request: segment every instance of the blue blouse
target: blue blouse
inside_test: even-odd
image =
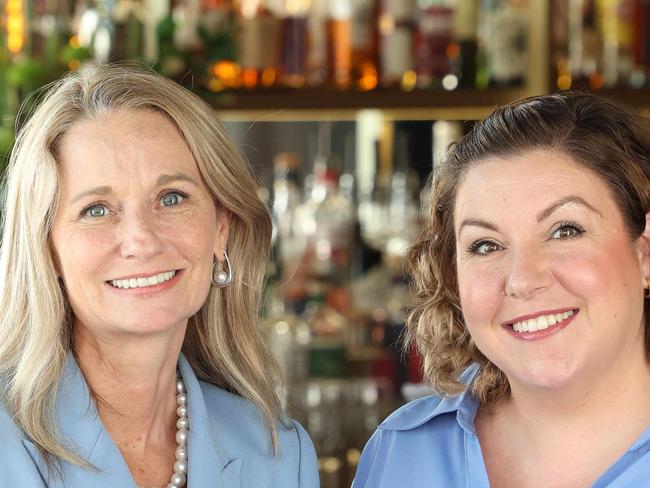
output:
[[[474,426],[474,421],[478,408],[478,401],[471,393],[467,392],[459,396],[443,399],[435,395],[422,398],[409,403],[391,414],[378,428],[364,448],[352,488],[405,488],[431,487],[452,488],[458,487],[475,488],[489,488],[489,482],[479,442]],[[650,486],[650,428],[648,428],[617,462],[610,467],[594,484],[591,488],[636,488]]]
[[[182,354],[179,359],[179,369],[187,390],[190,425],[188,443],[188,488],[317,488],[319,484],[316,455],[313,445],[306,431],[296,421],[288,421],[287,427],[279,426],[280,454],[276,459],[269,451],[268,434],[257,409],[247,400],[198,379]],[[121,454],[101,422],[87,386],[74,358],[70,354],[56,400],[56,417],[62,437],[75,452],[96,467],[96,472],[63,462],[62,469],[63,479],[50,472],[39,451],[10,417],[0,402],[0,485],[15,488],[136,488],[135,483]]]

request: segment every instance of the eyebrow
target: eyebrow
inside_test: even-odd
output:
[[[592,212],[598,215],[603,215],[591,205],[582,198],[578,196],[574,195],[568,195],[558,200],[545,209],[540,212],[537,216],[537,222],[541,222],[543,220],[547,218],[554,212],[561,207],[568,204],[576,204],[582,206],[586,208]]]
[[[174,181],[186,181],[196,186],[199,186],[195,179],[182,172],[178,172],[174,174],[164,174],[160,176],[156,182],[156,186],[164,185]],[[71,205],[86,197],[98,195],[99,196],[109,194],[114,190],[109,186],[98,186],[82,192],[77,195],[71,200]]]
[[[575,195],[569,195],[559,199],[537,214],[536,219],[538,223],[544,220],[554,213],[555,211],[564,206],[570,204],[576,204],[584,207],[598,215],[602,215],[600,212],[582,198]],[[458,234],[460,234],[461,230],[466,226],[475,226],[498,232],[498,227],[492,223],[479,219],[464,219],[459,227]]]

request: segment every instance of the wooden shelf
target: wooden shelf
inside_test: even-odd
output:
[[[307,89],[272,89],[256,91],[231,91],[214,94],[201,94],[216,107],[224,120],[255,120],[259,121],[312,120],[354,120],[361,109],[381,109],[386,119],[403,120],[473,120],[484,117],[495,107],[526,96],[526,91],[522,88],[442,91],[426,90],[415,90],[407,92],[396,89],[381,89],[365,92],[342,91],[331,89],[305,88]]]

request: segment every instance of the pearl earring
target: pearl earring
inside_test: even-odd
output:
[[[224,248],[223,254],[225,259],[225,269],[217,270],[216,267],[216,260],[213,264],[212,277],[211,281],[214,286],[221,288],[227,287],[231,283],[232,279],[232,270],[228,256]]]

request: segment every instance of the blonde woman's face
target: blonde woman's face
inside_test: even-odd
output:
[[[622,217],[605,184],[598,175],[561,153],[538,150],[505,159],[492,159],[477,164],[469,170],[458,191],[454,215],[457,251],[457,270],[461,305],[471,336],[484,355],[507,375],[513,390],[570,389],[578,386],[605,384],[607,379],[624,377],[631,364],[645,361],[643,310],[644,276],[650,275],[645,241],[631,242]]]
[[[224,212],[218,212],[200,174],[192,154],[175,126],[162,115],[147,111],[119,111],[110,115],[75,124],[64,137],[60,151],[60,199],[51,235],[55,255],[75,319],[75,326],[97,337],[136,334],[151,334],[171,331],[182,335],[189,317],[200,309],[209,291],[213,255],[222,255],[228,233],[228,218]]]

